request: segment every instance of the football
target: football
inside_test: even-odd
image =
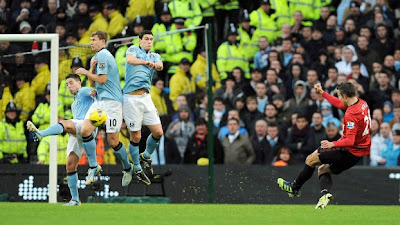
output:
[[[107,119],[107,115],[106,114],[103,110],[99,109],[94,109],[96,110],[93,110],[89,117],[90,121],[91,122],[93,126],[98,127],[105,123]]]

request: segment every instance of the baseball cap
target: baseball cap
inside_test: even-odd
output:
[[[180,62],[179,64],[191,64],[189,60],[187,58],[183,58]]]
[[[176,17],[175,19],[174,17],[174,22],[175,24],[184,25],[185,19],[186,18],[180,17]]]
[[[205,119],[206,118],[201,118],[203,117],[199,118],[198,118],[195,123],[195,126],[202,125],[207,125],[207,123]]]

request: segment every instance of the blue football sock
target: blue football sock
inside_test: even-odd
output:
[[[122,163],[124,171],[125,170],[130,169],[131,166],[128,158],[125,146],[120,142],[119,143],[115,148],[113,148],[118,159],[120,159]]]
[[[46,129],[45,130],[39,131],[39,134],[43,137],[45,137],[51,135],[55,135],[62,134],[64,131],[64,127],[59,123],[52,125]]]
[[[129,149],[130,154],[134,165],[134,171],[138,171],[142,169],[140,165],[139,154],[139,145],[138,143],[130,142]]]
[[[159,144],[160,139],[155,139],[152,134],[150,134],[147,139],[146,144],[146,149],[143,154],[144,157],[146,158],[150,158],[151,154],[152,154]]]
[[[90,136],[86,137],[82,137],[83,141],[83,146],[87,156],[88,157],[89,165],[92,168],[97,167],[97,162],[96,147],[96,143],[92,134]]]
[[[69,173],[68,174],[68,178],[67,183],[68,181],[68,187],[69,187],[72,198],[72,200],[74,200],[78,202],[80,201],[79,199],[78,186],[77,188],[78,182],[78,175],[76,171],[75,172]]]

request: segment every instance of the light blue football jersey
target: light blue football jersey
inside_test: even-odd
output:
[[[83,120],[84,120],[86,114],[90,107],[94,101],[94,100],[90,95],[90,93],[93,89],[86,87],[81,87],[74,97],[74,100],[71,106],[72,113],[74,119]]]
[[[93,58],[97,60],[97,65],[95,70],[95,74],[101,75],[102,74],[107,74],[107,81],[103,84],[95,82],[95,84],[97,91],[98,100],[108,99],[115,100],[122,102],[123,98],[122,97],[122,93],[120,85],[119,72],[117,64],[112,54],[106,49],[101,49]]]
[[[155,69],[144,65],[132,65],[126,62],[125,73],[125,85],[122,93],[128,93],[139,89],[144,88],[150,93],[150,89],[152,80]],[[147,61],[151,61],[155,63],[161,61],[161,58],[159,54],[151,52],[146,53],[146,51],[138,46],[132,45],[126,50],[126,55],[131,54],[135,56],[136,58]]]

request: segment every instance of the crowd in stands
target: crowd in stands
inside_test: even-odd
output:
[[[153,50],[162,56],[164,70],[155,74],[150,94],[161,118],[165,134],[152,158],[154,164],[192,164],[205,165],[209,163],[207,145],[208,104],[207,91],[210,87],[213,92],[212,106],[214,162],[227,165],[252,164],[283,166],[303,163],[307,155],[319,148],[321,140],[335,141],[341,136],[343,111],[334,107],[314,90],[313,86],[320,82],[326,92],[336,96],[336,86],[344,82],[351,82],[356,86],[359,97],[367,101],[371,110],[371,118],[365,121],[371,125],[372,144],[370,157],[366,157],[360,164],[375,166],[399,166],[400,159],[400,2],[392,0],[161,0],[98,1],[79,0],[0,0],[0,34],[58,33],[60,41],[59,62],[59,95],[58,116],[60,120],[73,118],[70,109],[73,99],[65,84],[65,76],[80,67],[89,68],[92,55],[89,45],[91,33],[98,30],[106,31],[111,39],[124,39],[108,47],[115,56],[119,68],[122,87],[125,73],[125,53],[129,45],[138,43],[137,35],[144,30],[152,30],[155,36]],[[29,119],[40,129],[48,128],[50,121],[49,52],[37,53],[50,48],[50,42],[16,42],[0,41],[0,163],[22,163],[49,164],[49,139],[45,138],[37,145],[26,132],[25,123]],[[99,164],[116,164],[114,153],[106,141],[104,129],[100,129],[97,138],[97,154]],[[212,86],[208,85],[207,59],[203,29],[191,29],[208,23],[213,24],[212,50]],[[58,164],[65,164],[65,153],[68,134],[58,136]],[[124,124],[119,135],[123,144],[129,145],[129,133]],[[89,86],[86,76],[81,76],[83,86]],[[183,30],[158,37],[162,32]],[[87,164],[86,157],[82,157],[80,165]]]

